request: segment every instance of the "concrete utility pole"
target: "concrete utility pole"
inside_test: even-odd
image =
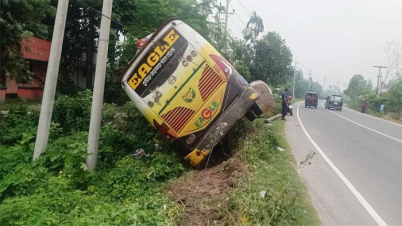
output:
[[[326,76],[324,76],[324,87],[323,96],[325,99],[325,88]]]
[[[229,14],[230,15],[234,13],[229,13],[229,4],[231,0],[226,0],[225,18],[225,22],[224,39],[224,51],[226,54],[227,48],[227,28]]]
[[[294,66],[295,70],[294,74],[293,87],[293,96],[291,97],[295,98],[295,79],[297,68],[297,63],[298,63],[295,59],[295,68]]]
[[[379,68],[379,73],[377,77],[378,77],[377,83],[376,94],[378,95],[380,91],[379,90],[379,84],[381,76],[381,69],[384,68],[386,69],[388,67],[382,66],[372,66],[378,68]]]
[[[308,74],[309,75],[308,86],[308,91],[310,91],[310,87],[311,77],[312,71],[311,68]]]
[[[60,60],[62,48],[67,12],[68,10],[69,0],[65,0],[61,1],[58,1],[57,11],[56,15],[49,59],[47,70],[44,90],[37,133],[34,152],[33,161],[37,159],[45,149],[48,143],[49,131],[50,127],[55,95],[59,69]]]
[[[99,143],[99,134],[101,125],[101,121],[103,101],[106,69],[108,49],[109,42],[110,28],[110,21],[112,9],[113,0],[103,0],[102,14],[104,15],[101,19],[100,35],[99,39],[98,48],[98,53],[97,57],[96,66],[93,97],[92,102],[90,125],[88,138],[88,142],[87,153],[89,154],[86,159],[86,164],[89,170],[93,170],[96,166]]]

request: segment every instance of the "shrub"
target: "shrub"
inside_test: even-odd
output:
[[[6,144],[10,145],[18,143],[23,138],[23,134],[29,134],[33,135],[36,133],[36,129],[39,117],[39,111],[31,108],[25,105],[13,105],[8,109],[9,113],[5,115],[0,114],[0,126],[1,130],[0,137],[0,143],[6,145]]]
[[[111,82],[107,82],[105,86],[104,101],[108,103],[113,103],[118,105],[122,105],[128,101],[130,100],[127,95],[118,83]]]
[[[53,112],[52,118],[53,122],[60,124],[63,129],[64,133],[69,133],[73,131],[88,131],[90,119],[91,104],[92,96],[92,92],[89,90],[85,90],[80,92],[75,96],[71,97],[64,95],[59,96],[55,102]]]

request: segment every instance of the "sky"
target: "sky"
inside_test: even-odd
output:
[[[336,85],[339,80],[340,89],[346,89],[350,79],[355,74],[361,74],[366,78],[371,80],[375,86],[377,82],[378,69],[372,66],[386,64],[385,54],[383,49],[386,45],[387,41],[398,40],[402,43],[402,0],[276,0],[231,0],[229,7],[230,11],[236,10],[234,14],[229,17],[228,26],[234,36],[241,37],[241,32],[249,18],[249,14],[255,11],[264,20],[265,34],[269,31],[276,31],[285,39],[293,54],[293,59],[298,62],[297,67],[302,69],[306,77],[311,69],[313,80],[322,83],[326,76],[326,85]],[[226,4],[226,0],[217,0],[218,3]]]

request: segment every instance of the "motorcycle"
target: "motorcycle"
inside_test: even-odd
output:
[[[288,106],[288,113],[291,115],[289,116],[293,116],[293,108],[291,104],[291,102],[292,96],[289,96],[288,101],[289,105]]]
[[[288,114],[289,112],[290,116],[293,116],[293,109],[292,105],[289,105],[288,110]]]

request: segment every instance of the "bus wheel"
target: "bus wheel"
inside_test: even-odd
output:
[[[251,122],[255,120],[256,116],[254,114],[251,110],[248,110],[245,114],[246,118],[250,121],[251,121]]]
[[[258,107],[257,103],[254,103],[250,108],[250,110],[252,110],[256,116],[259,116],[263,113],[259,106]]]

